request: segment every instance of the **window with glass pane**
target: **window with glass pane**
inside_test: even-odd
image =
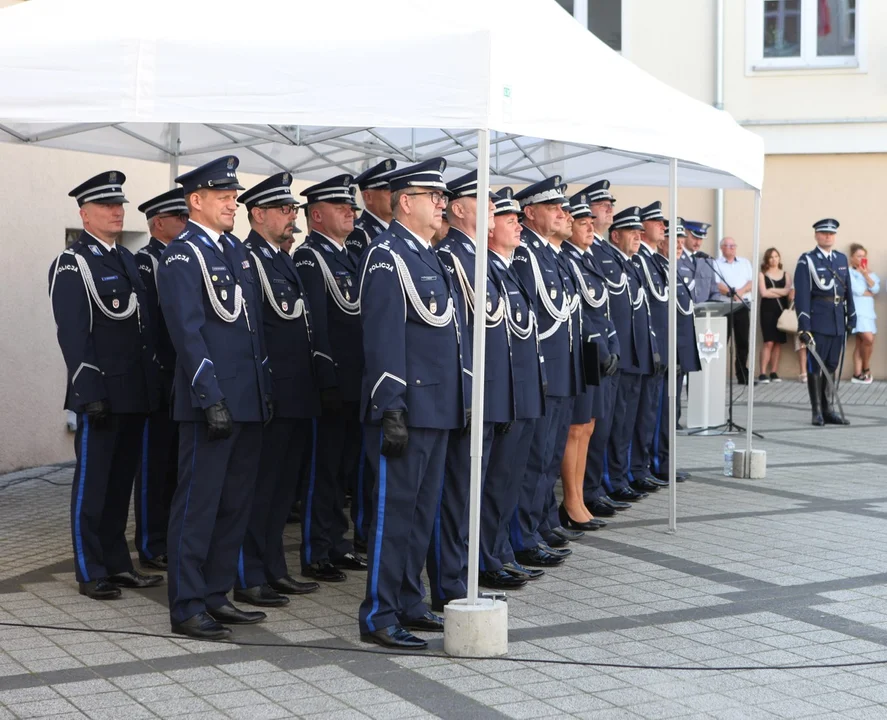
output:
[[[767,58],[790,57],[801,57],[801,0],[765,0],[764,5],[763,56]]]
[[[855,34],[856,14],[856,0],[817,0],[817,56],[854,56],[856,51]]]
[[[558,4],[562,6],[566,11],[572,15],[574,11],[574,4],[573,0],[557,0]]]

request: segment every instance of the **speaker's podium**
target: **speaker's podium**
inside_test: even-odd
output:
[[[687,429],[698,429],[694,434],[704,434],[707,429],[724,425],[726,421],[726,389],[728,356],[727,347],[727,317],[731,312],[731,303],[713,301],[695,305],[694,318],[696,339],[702,370],[697,372],[689,373],[689,394],[687,420]],[[742,308],[742,303],[734,303],[732,309]]]

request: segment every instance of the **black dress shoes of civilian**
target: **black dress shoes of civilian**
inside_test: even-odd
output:
[[[478,583],[482,587],[490,589],[505,590],[519,589],[525,586],[528,581],[528,577],[522,577],[514,575],[503,569],[492,571],[483,571],[479,573]]]
[[[268,582],[272,590],[278,593],[289,595],[309,594],[318,590],[320,586],[317,582],[301,582],[297,581],[289,575]]]
[[[325,561],[323,562],[317,562],[307,566],[302,569],[302,575],[313,578],[316,580],[326,582],[342,582],[346,580],[346,574],[338,569],[330,562]]]
[[[626,502],[636,502],[648,496],[648,493],[640,493],[634,490],[630,488],[622,488],[611,493],[610,494],[610,498],[617,501]]]
[[[232,631],[218,622],[206,612],[201,612],[181,623],[173,623],[170,628],[174,634],[185,635],[196,639],[213,640],[219,640],[227,638],[231,635]]]
[[[426,611],[422,617],[401,621],[401,627],[407,630],[414,631],[437,632],[443,632],[444,628],[444,618],[430,611]]]
[[[565,507],[562,503],[559,507],[559,517],[563,526],[572,528],[576,530],[585,531],[595,531],[602,527],[606,527],[607,522],[593,518],[589,521],[577,522],[570,517]]]
[[[368,567],[367,559],[356,553],[347,553],[341,556],[331,559],[332,565],[337,568],[345,570],[366,571]]]
[[[150,569],[166,571],[168,568],[168,558],[167,554],[160,554],[151,559],[141,558],[140,561],[141,567]]]
[[[140,573],[134,569],[129,571],[110,575],[107,579],[109,582],[120,587],[139,589],[151,587],[161,584],[164,579],[162,575],[148,575]]]
[[[264,612],[256,611],[243,611],[237,608],[232,603],[228,603],[217,608],[207,610],[207,613],[215,620],[220,623],[235,625],[242,625],[259,623],[268,617]]]
[[[638,493],[650,493],[657,492],[661,486],[651,483],[644,479],[639,479],[630,483],[631,489]]]
[[[533,567],[550,567],[559,565],[564,562],[564,557],[552,554],[538,547],[534,547],[527,550],[517,551],[514,553],[517,561],[522,565]]]
[[[233,595],[235,601],[261,607],[278,607],[286,605],[290,602],[288,597],[278,593],[267,584],[243,589],[235,589]]]
[[[105,579],[98,580],[85,583],[79,583],[79,593],[92,599],[97,600],[112,600],[120,598],[122,593],[119,587]]]
[[[407,630],[399,625],[392,625],[370,632],[361,634],[361,641],[368,643],[374,643],[384,647],[406,650],[418,650],[427,648],[427,641],[413,635]]]
[[[564,518],[562,517],[560,526],[551,529],[551,533],[559,537],[564,540],[570,541],[577,540],[585,535],[582,529],[564,522]]]
[[[536,568],[525,567],[515,561],[503,564],[503,569],[514,577],[530,580],[535,580],[544,575],[546,571]]]

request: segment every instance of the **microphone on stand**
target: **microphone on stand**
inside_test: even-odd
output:
[[[712,260],[712,257],[706,253],[702,251],[696,251],[693,255],[693,256],[698,258]]]

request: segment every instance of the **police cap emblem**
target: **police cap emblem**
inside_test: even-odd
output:
[[[232,170],[234,167],[234,159],[233,157],[229,157],[227,161],[227,169]]]
[[[386,160],[384,164],[384,169],[387,171],[391,171],[393,168],[393,164],[391,160]]]
[[[284,173],[283,176],[282,180],[284,184],[286,184],[291,182],[291,177],[288,173]]]
[[[442,159],[439,165],[439,172],[442,173],[445,171],[446,165],[446,161]]]
[[[116,171],[110,171],[108,179],[110,184],[116,184],[117,182],[117,175]]]

